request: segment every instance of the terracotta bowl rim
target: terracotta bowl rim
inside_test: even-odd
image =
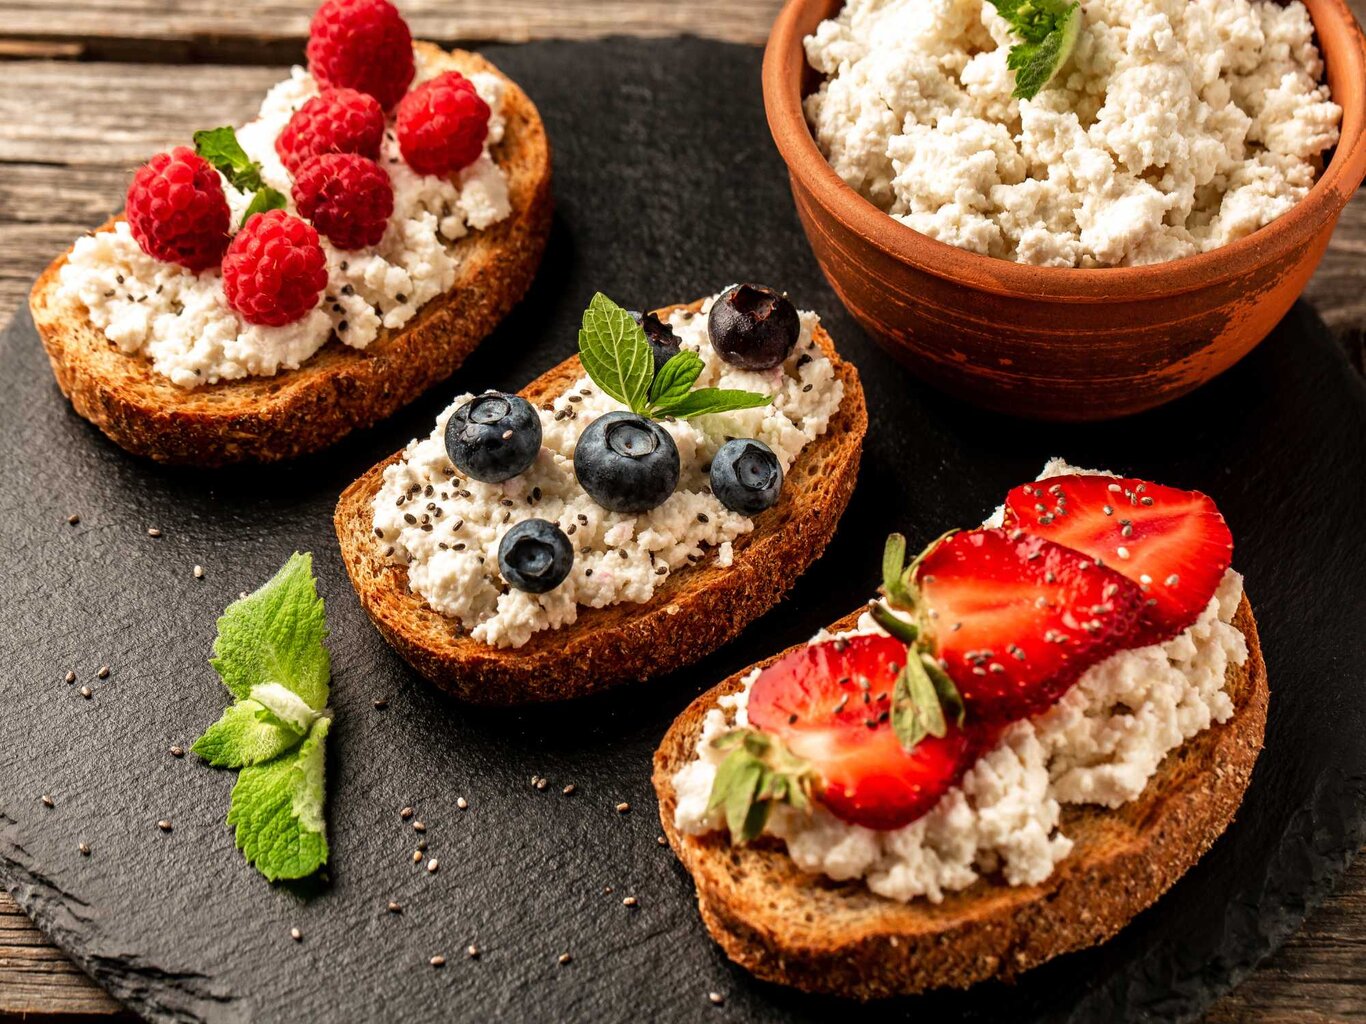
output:
[[[1098,268],[1039,267],[967,251],[933,239],[893,219],[845,183],[824,159],[804,118],[801,85],[807,67],[800,26],[809,22],[813,11],[837,10],[829,0],[788,0],[772,28],[763,58],[762,89],[769,128],[793,182],[866,243],[923,272],[982,291],[1017,297],[1097,302],[1169,296],[1192,291],[1235,277],[1280,258],[1335,220],[1366,175],[1366,96],[1332,96],[1343,108],[1340,138],[1333,156],[1305,198],[1267,226],[1218,249],[1165,262],[1134,267]],[[1344,0],[1304,0],[1317,34],[1325,68],[1331,67],[1340,81],[1366,81],[1366,37]]]

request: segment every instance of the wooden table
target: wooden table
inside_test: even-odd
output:
[[[119,204],[130,170],[152,153],[183,141],[205,124],[240,122],[252,115],[264,90],[281,77],[280,66],[300,59],[314,0],[0,0],[0,251],[0,324],[22,305],[35,274],[80,232],[102,221]],[[398,0],[416,36],[452,44],[621,34],[664,35],[684,32],[761,44],[781,0]],[[1208,1015],[1207,1023],[1366,1021],[1366,858],[1360,858],[1337,893],[1312,915],[1298,934]],[[127,1015],[43,937],[9,899],[0,893],[0,1020],[73,1020],[89,1015],[108,1022]],[[1306,296],[1333,329],[1360,371],[1366,346],[1366,194],[1349,206]],[[1366,21],[1366,0],[1350,0],[1359,17]]]

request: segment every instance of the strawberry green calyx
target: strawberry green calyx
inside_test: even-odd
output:
[[[737,729],[712,740],[714,749],[730,752],[718,767],[707,806],[708,813],[722,808],[733,843],[747,843],[761,834],[775,805],[785,804],[803,812],[809,810],[814,776],[810,765],[790,752],[773,736],[754,729]]]
[[[905,750],[910,751],[928,735],[941,738],[947,734],[949,719],[961,727],[965,712],[961,695],[934,655],[933,634],[919,618],[921,598],[916,578],[920,564],[937,546],[956,531],[948,531],[933,541],[907,565],[905,560],[906,542],[901,534],[890,534],[884,549],[882,599],[873,603],[870,610],[874,621],[891,636],[907,644],[907,661],[899,674],[893,691],[892,710],[892,727]],[[901,613],[911,613],[911,620]]]

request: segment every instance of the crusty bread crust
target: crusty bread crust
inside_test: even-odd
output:
[[[663,827],[672,847],[695,881],[701,918],[727,955],[760,978],[810,991],[867,999],[911,994],[938,987],[965,987],[989,978],[1009,978],[1061,954],[1105,941],[1163,894],[1206,852],[1235,816],[1263,741],[1268,699],[1267,678],[1251,609],[1245,597],[1233,621],[1246,637],[1250,656],[1242,668],[1229,667],[1228,684],[1235,706],[1234,717],[1197,735],[1166,757],[1140,797],[1118,809],[1064,806],[1062,828],[1076,842],[1072,852],[1041,885],[1014,887],[986,878],[934,905],[925,900],[902,903],[876,896],[860,882],[841,883],[799,871],[778,840],[766,838],[745,847],[732,847],[723,832],[691,837],[675,829],[673,774],[693,757],[704,717],[720,695],[740,689],[745,672],[738,673],[696,699],[672,725],[655,755],[653,776]],[[830,628],[852,628],[857,613]]]
[[[59,386],[77,412],[128,451],[163,462],[214,466],[243,461],[274,461],[330,446],[351,431],[381,421],[450,374],[511,310],[529,288],[547,241],[552,213],[550,152],[544,126],[532,101],[505,75],[505,137],[492,154],[508,174],[511,216],[455,243],[462,260],[452,289],[428,303],[401,330],[385,331],[363,351],[346,346],[334,337],[296,370],[185,389],[158,373],[142,355],[122,353],[91,325],[79,301],[60,302],[57,276],[70,251],[52,263],[34,284],[29,305]],[[457,50],[446,54],[429,44],[417,44],[457,71],[501,73],[480,55]],[[113,219],[97,230],[112,229]]]
[[[498,649],[471,638],[455,620],[438,614],[409,589],[405,567],[388,564],[373,533],[372,500],[381,487],[384,468],[402,458],[400,451],[371,469],[342,493],[334,518],[344,561],[363,606],[383,635],[418,672],[442,688],[469,702],[500,705],[567,699],[674,670],[719,647],[774,604],[826,547],[853,491],[867,420],[863,392],[855,367],[839,358],[827,333],[818,327],[814,336],[844,385],[843,399],[825,434],[805,448],[788,472],[778,504],[758,517],[754,531],[736,540],[732,566],[715,566],[715,555],[672,574],[648,602],[581,610],[575,625],[538,632],[520,649]],[[520,393],[537,405],[555,398],[583,374],[576,355],[540,377]]]

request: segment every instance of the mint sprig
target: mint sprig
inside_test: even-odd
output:
[[[1020,99],[1032,99],[1047,85],[1071,55],[1080,32],[1082,16],[1079,0],[1069,3],[1064,0],[990,0],[998,12],[1022,41],[1012,46],[1007,56],[1007,67],[1015,73],[1015,86],[1012,95]]]
[[[771,396],[737,389],[693,388],[704,368],[703,360],[693,351],[679,351],[655,372],[653,351],[643,329],[628,312],[600,292],[595,294],[584,312],[578,338],[580,358],[586,373],[605,394],[626,406],[632,413],[653,418],[671,417],[681,419],[767,405],[772,401]]]
[[[329,695],[330,661],[324,644],[327,634],[323,603],[317,593],[310,555],[295,553],[273,579],[255,592],[231,604],[220,618],[211,663],[235,700],[190,748],[212,766],[242,769],[233,791],[226,823],[235,829],[235,841],[249,862],[269,880],[305,878],[326,863],[328,852],[323,815],[324,743],[331,722],[326,707]]]
[[[805,812],[810,806],[813,771],[808,763],[792,754],[773,736],[757,730],[737,729],[716,738],[711,742],[715,749],[730,752],[717,768],[707,807],[707,813],[722,809],[733,842],[744,843],[756,838],[763,830],[775,806],[783,803]]]
[[[213,129],[196,131],[193,136],[196,152],[224,176],[232,187],[244,194],[254,193],[242,219],[242,225],[254,214],[273,209],[283,209],[286,204],[285,196],[277,190],[265,184],[262,178],[260,165],[250,159],[238,141],[233,126],[224,126]]]

